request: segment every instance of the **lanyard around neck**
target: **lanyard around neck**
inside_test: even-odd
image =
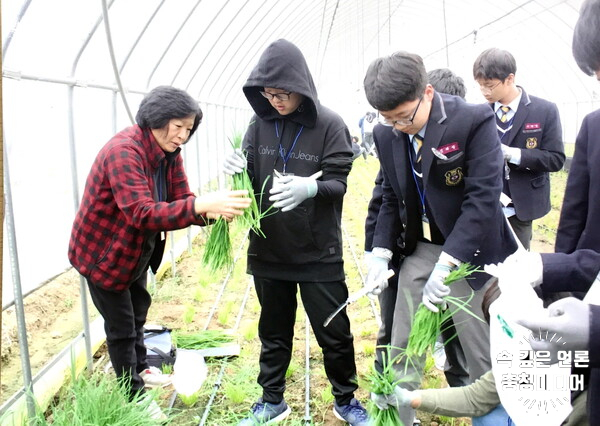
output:
[[[290,148],[284,156],[284,149],[281,143],[281,138],[282,134],[279,133],[278,124],[275,120],[275,125],[276,135],[279,140],[279,154],[282,159],[283,163],[283,172],[286,173],[286,166],[289,159],[293,151],[301,133],[302,133],[304,126],[302,125],[296,135]]]
[[[409,160],[411,166],[411,170],[416,187],[422,207],[422,214],[426,216],[425,199],[425,190],[422,170],[421,173],[421,180],[423,184],[423,190],[421,191],[418,181],[418,177],[417,177],[413,162],[413,154],[414,150],[412,145],[412,141],[410,139],[407,145]]]

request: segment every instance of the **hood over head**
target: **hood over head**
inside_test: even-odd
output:
[[[303,54],[293,43],[283,39],[279,39],[268,46],[262,54],[257,64],[251,73],[243,87],[244,94],[255,112],[259,117],[265,120],[279,119],[283,117],[260,93],[266,87],[274,88],[298,93],[304,96],[304,100],[296,111],[284,117],[308,127],[314,127],[317,118],[319,101],[313,79]]]

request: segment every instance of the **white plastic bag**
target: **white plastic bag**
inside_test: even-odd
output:
[[[174,371],[173,384],[176,391],[185,397],[191,397],[200,389],[207,376],[208,370],[203,356],[194,350],[178,349],[176,361],[174,365]]]
[[[527,265],[518,261],[519,256],[513,256],[503,264],[485,266],[485,271],[498,278],[501,295],[490,307],[490,333],[492,370],[494,374],[497,390],[502,404],[515,424],[519,426],[534,425],[543,425],[547,426],[560,425],[572,410],[570,401],[571,366],[558,363],[550,365],[540,361],[546,358],[544,353],[534,353],[529,342],[531,332],[515,322],[516,319],[531,315],[546,315],[542,300],[538,298],[527,279]]]

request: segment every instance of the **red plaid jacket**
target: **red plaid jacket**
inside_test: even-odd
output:
[[[205,218],[194,214],[195,195],[190,190],[179,150],[168,158],[149,131],[144,131],[136,125],[117,133],[98,153],[87,179],[83,197],[72,228],[68,256],[72,265],[91,282],[107,290],[122,291],[127,288],[141,256],[145,234],[155,236],[157,232],[184,228],[192,224],[205,225]],[[155,202],[155,175],[160,164],[167,160],[166,183],[167,193],[165,202]]]

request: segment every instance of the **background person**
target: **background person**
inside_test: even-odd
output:
[[[181,145],[185,144],[196,130],[202,119],[202,113],[197,102],[184,91],[168,86],[161,86],[152,90],[142,101],[136,116],[137,124],[120,131],[100,150],[89,172],[80,206],[73,223],[68,252],[69,260],[78,272],[86,278],[93,303],[103,317],[109,356],[117,377],[129,384],[130,398],[142,393],[144,386],[164,386],[170,382],[170,377],[161,374],[160,370],[148,367],[143,331],[151,299],[146,287],[148,266],[156,273],[162,258],[165,242],[165,231],[180,229],[194,224],[204,226],[208,220],[223,216],[228,219],[241,214],[251,203],[246,191],[228,191],[198,196],[190,191],[181,156]]]
[[[522,245],[529,251],[532,235],[532,221],[541,218],[550,211],[550,181],[549,172],[554,172],[562,169],[565,159],[561,125],[558,109],[554,103],[528,94],[523,88],[515,83],[517,67],[515,59],[510,52],[492,47],[481,53],[475,61],[473,67],[473,75],[495,115],[497,129],[506,166],[503,183],[503,193],[512,200],[505,202],[503,210]]]
[[[352,425],[363,426],[368,424],[367,412],[353,396],[357,388],[353,341],[349,319],[344,309],[326,328],[322,323],[348,296],[342,255],[341,218],[343,199],[352,162],[351,140],[348,128],[338,114],[320,104],[310,71],[302,53],[295,45],[285,40],[277,40],[267,47],[243,87],[244,93],[255,112],[244,138],[243,147],[247,157],[235,152],[226,159],[225,170],[229,173],[241,171],[246,163],[256,192],[261,192],[264,182],[271,196],[263,198],[263,210],[273,206],[281,210],[261,220],[261,226],[266,238],[251,233],[248,251],[248,273],[253,275],[257,295],[261,305],[259,332],[261,343],[259,383],[262,388],[262,396],[253,406],[249,417],[241,424],[265,423],[285,418],[291,411],[284,399],[285,374],[291,359],[298,290],[318,343],[322,349],[325,371],[331,384],[334,397],[334,415]],[[282,177],[273,184],[274,168]],[[322,171],[322,177],[317,180],[313,175]]]

